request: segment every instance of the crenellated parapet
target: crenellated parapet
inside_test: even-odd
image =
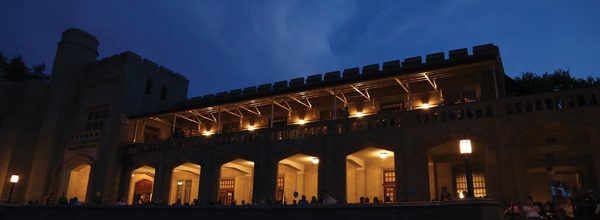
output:
[[[402,61],[398,60],[387,61],[382,64],[372,64],[361,67],[348,68],[341,71],[333,71],[322,74],[318,74],[270,83],[249,87],[227,91],[191,98],[187,105],[190,106],[200,106],[239,101],[244,99],[288,93],[321,87],[333,86],[366,80],[397,75],[408,74],[421,71],[426,71],[473,62],[484,60],[497,60],[499,56],[499,51],[498,47],[492,44],[486,44],[473,47],[470,55],[467,48],[458,49],[449,51],[447,55],[443,52],[434,53],[426,55],[424,61],[422,56],[418,56],[407,58]]]
[[[149,70],[152,72],[158,72],[159,74],[163,74],[167,76],[171,76],[179,78],[189,82],[189,80],[184,76],[164,66],[161,66],[154,62],[148,59],[143,58],[139,55],[131,51],[126,51],[121,53],[110,56],[99,60],[99,63],[102,64],[114,62],[124,59],[130,62],[140,64],[142,65],[144,69]]]

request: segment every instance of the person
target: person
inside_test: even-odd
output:
[[[182,200],[180,199],[176,199],[175,203],[172,204],[172,206],[181,206],[182,204]]]
[[[571,198],[567,198],[563,204],[559,206],[564,217],[564,219],[569,220],[575,219],[575,208],[573,204],[573,202]]]
[[[115,205],[119,206],[123,206],[127,205],[125,201],[124,200],[120,198],[120,199],[117,200],[115,204]]]
[[[65,193],[63,192],[61,196],[58,200],[58,205],[68,205],[68,199],[66,197]]]
[[[533,203],[533,199],[532,197],[528,197],[526,203],[523,207],[522,210],[524,213],[527,219],[541,219],[540,210],[541,212],[540,208]]]
[[[442,187],[440,195],[440,201],[449,201],[453,200],[452,195],[448,192],[447,187],[443,186],[445,187]]]
[[[369,202],[370,204],[370,201],[368,197],[365,197],[364,203],[368,204]]]
[[[140,193],[136,194],[136,195],[133,200],[132,205],[140,205],[142,201],[142,194],[138,194]]]
[[[51,192],[44,196],[44,197],[42,201],[43,203],[43,205],[53,205],[54,198],[54,194],[55,193]]]
[[[298,201],[298,205],[308,205],[308,200],[307,200],[305,195],[302,195],[300,200]]]
[[[556,217],[556,212],[554,208],[554,205],[549,201],[548,201],[544,204],[543,209],[543,213],[544,219],[555,219]]]
[[[199,200],[197,199],[195,199],[193,200],[191,205],[194,206],[198,206],[199,204]]]
[[[241,203],[242,206],[245,206],[246,204],[245,200],[242,200]]]
[[[520,219],[520,217],[521,211],[517,203],[513,200],[512,200],[509,205],[504,211],[504,213],[507,217],[507,219]]]
[[[378,204],[376,203],[380,203],[379,199],[377,198],[379,197],[374,197],[373,199],[373,203]]]
[[[310,204],[318,204],[319,203],[316,197],[314,196],[312,196],[311,199]]]
[[[322,204],[329,205],[338,203],[337,202],[337,200],[330,195],[328,191],[323,191],[322,196]],[[365,202],[369,201],[368,200],[368,198],[365,198]]]
[[[77,206],[83,205],[82,204],[78,199],[78,197],[73,197],[70,202],[70,205]]]
[[[359,204],[364,204],[365,202],[365,198],[361,196],[359,199]]]

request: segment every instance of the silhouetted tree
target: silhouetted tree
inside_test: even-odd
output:
[[[529,93],[537,93],[555,91],[565,90],[569,89],[580,88],[595,87],[600,86],[600,77],[595,78],[590,76],[584,79],[580,78],[576,78],[571,75],[569,70],[558,69],[551,73],[545,73],[541,75],[531,72],[525,72],[519,77],[515,77],[515,81],[525,88]]]
[[[31,79],[46,79],[49,77],[43,73],[46,67],[44,63],[32,66],[31,69],[27,67],[21,56],[14,57],[7,62],[7,58],[0,52],[0,79],[12,81],[21,81]]]

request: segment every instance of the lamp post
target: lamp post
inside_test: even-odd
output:
[[[12,175],[10,179],[11,186],[8,197],[7,203],[11,203],[12,195],[14,188],[14,187],[19,180],[19,175]]]
[[[473,198],[474,196],[473,181],[472,174],[469,162],[469,156],[470,156],[472,152],[472,148],[471,141],[470,139],[463,139],[459,141],[460,153],[462,155],[464,155],[465,161],[465,170],[467,185],[467,195],[464,196],[468,198]]]

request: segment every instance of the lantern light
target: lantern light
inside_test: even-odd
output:
[[[380,153],[379,151],[379,156],[381,159],[385,159],[389,156],[388,152],[382,151]]]
[[[317,157],[313,157],[312,159],[312,163],[314,164],[318,164],[319,163],[319,159]]]
[[[460,154],[470,154],[472,153],[472,149],[471,140],[469,139],[463,139],[459,141],[460,150]]]
[[[20,175],[12,175],[10,179],[10,182],[13,183],[18,183],[20,177],[18,176]]]

